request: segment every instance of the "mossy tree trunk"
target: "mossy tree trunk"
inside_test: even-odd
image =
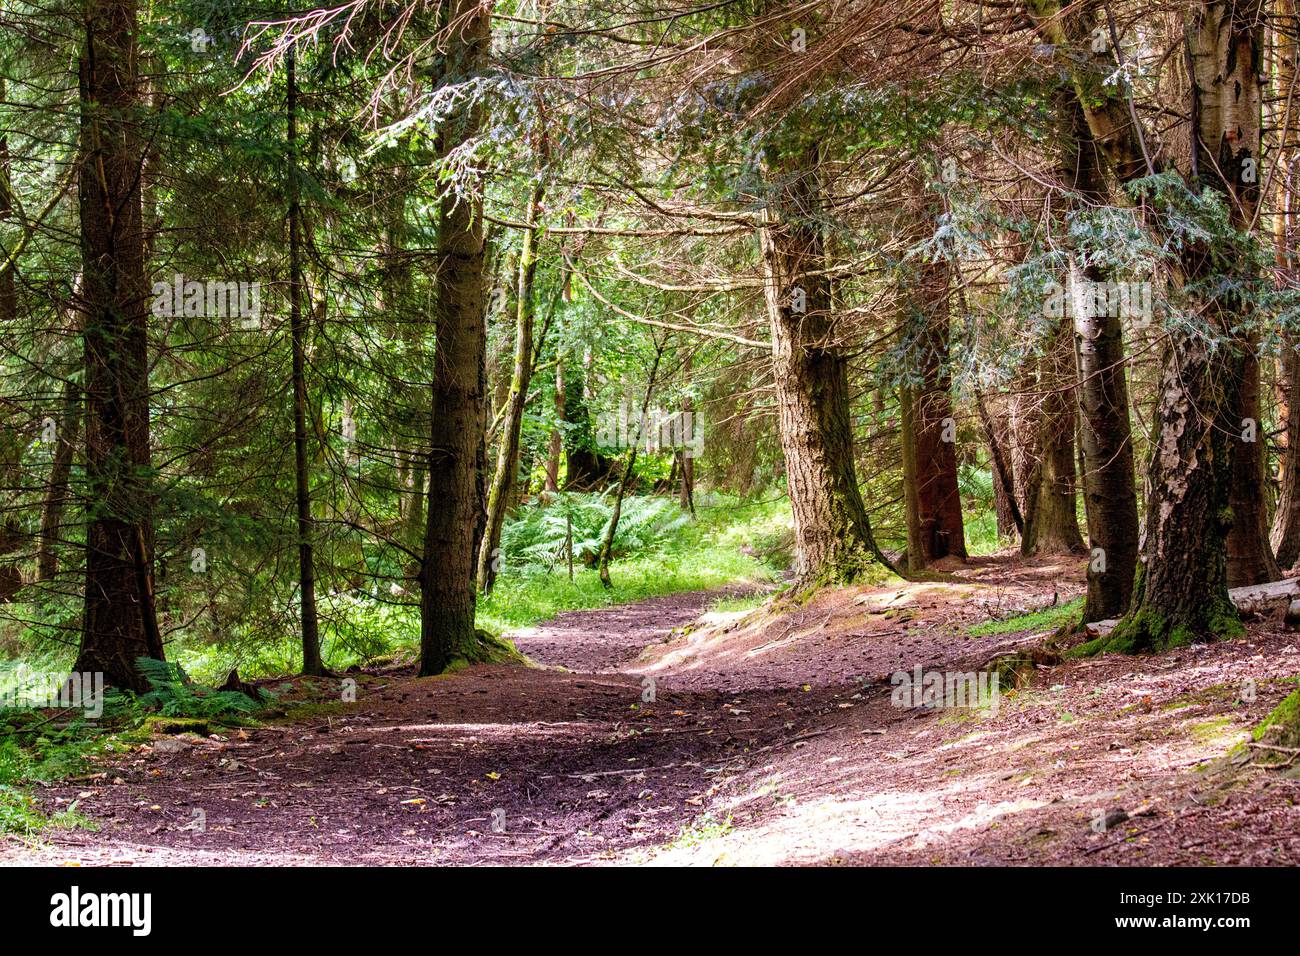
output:
[[[817,223],[819,197],[817,149],[813,147],[780,170],[769,170],[771,193],[759,232],[763,266],[765,299],[771,334],[772,363],[779,427],[795,533],[796,573],[803,587],[854,581],[872,564],[873,557],[891,567],[875,544],[856,476],[846,359],[837,341],[829,284],[819,271],[825,268],[822,239]]]
[[[525,230],[517,267],[516,314],[516,331],[512,373],[503,411],[504,419],[496,464],[488,492],[486,527],[478,558],[477,585],[485,593],[490,591],[495,581],[499,564],[497,553],[504,521],[518,475],[520,439],[533,366],[533,332],[535,311],[535,283],[538,261],[537,250],[542,208],[545,193],[544,170],[539,170],[530,195],[526,223],[534,228]]]
[[[1227,539],[1233,518],[1230,503],[1234,447],[1241,428],[1234,396],[1242,383],[1242,345],[1233,331],[1242,319],[1241,305],[1229,293],[1197,302],[1200,318],[1223,344],[1212,356],[1205,337],[1179,325],[1171,329],[1164,352],[1147,485],[1149,492],[1144,544],[1130,609],[1111,634],[1085,649],[1139,652],[1240,632],[1240,621],[1228,594]],[[1192,77],[1189,113],[1195,120],[1195,163],[1189,185],[1195,192],[1206,186],[1223,192],[1235,227],[1246,230],[1253,223],[1258,202],[1257,165],[1260,153],[1263,22],[1260,0],[1217,0],[1189,4],[1184,12]],[[1066,63],[1090,132],[1120,183],[1130,183],[1163,166],[1163,159],[1149,155],[1148,140],[1130,109],[1122,88],[1105,85],[1116,69],[1114,52],[1093,52],[1088,40],[1102,26],[1093,7],[1076,7],[1065,16],[1057,0],[1032,0],[1031,9],[1046,41],[1079,53]],[[1193,246],[1182,252],[1180,266],[1187,281],[1204,280],[1214,271],[1249,279],[1249,266],[1243,258],[1230,262],[1231,251]]]

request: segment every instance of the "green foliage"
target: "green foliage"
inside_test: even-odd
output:
[[[230,719],[249,716],[262,706],[241,692],[216,690],[192,682],[180,664],[139,657],[136,664],[152,689],[140,697],[138,702],[145,707],[158,709],[164,716],[212,719]]]
[[[593,566],[599,553],[602,537],[613,514],[613,492],[587,493],[567,492],[556,494],[546,506],[523,509],[503,530],[501,547],[506,567],[519,567],[523,573],[539,567],[549,571],[567,559],[567,542],[571,533],[574,562]],[[630,496],[624,499],[613,545],[613,555],[620,557],[647,552],[662,544],[689,522],[689,515],[682,512],[675,501],[662,497]]]
[[[498,632],[529,626],[563,611],[599,607],[678,592],[717,587],[740,581],[764,582],[774,579],[781,568],[779,550],[767,550],[789,535],[790,517],[786,501],[751,501],[718,494],[699,495],[696,520],[670,516],[677,506],[671,499],[647,499],[638,531],[630,540],[655,541],[653,549],[625,555],[612,566],[613,589],[604,589],[594,569],[579,565],[571,582],[562,563],[549,570],[539,563],[513,569],[508,557],[502,574],[492,592],[478,603],[479,625]],[[520,515],[517,521],[527,521],[530,529],[543,524],[537,515]]]
[[[104,728],[78,719],[65,724],[53,724],[41,711],[28,708],[7,708],[0,711],[0,833],[31,835],[48,826],[84,826],[87,822],[76,813],[75,801],[66,811],[47,816],[24,788],[33,782],[48,783],[83,772],[93,759],[118,748],[117,737],[103,732]]]
[[[998,533],[992,473],[986,468],[962,464],[958,471],[959,492],[965,506],[963,520],[967,551],[971,555],[991,554],[1001,550],[1006,544]]]
[[[24,791],[5,785],[0,785],[0,833],[8,833],[29,836],[46,826],[49,821],[40,811],[34,799]]]

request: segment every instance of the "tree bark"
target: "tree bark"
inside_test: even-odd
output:
[[[1024,523],[1015,493],[1015,482],[1007,451],[1007,427],[1005,422],[994,418],[988,410],[987,401],[978,389],[975,394],[975,401],[989,451],[990,466],[993,481],[998,533],[1002,536],[1023,535]]]
[[[1232,521],[1227,540],[1229,588],[1260,584],[1279,579],[1283,576],[1271,548],[1265,491],[1266,483],[1265,430],[1261,415],[1260,386],[1260,369],[1257,353],[1257,336],[1246,336],[1244,343],[1239,384],[1230,397],[1236,405],[1231,417],[1237,428],[1231,433],[1234,443],[1230,502]]]
[[[440,203],[435,316],[436,345],[433,377],[426,532],[421,565],[421,675],[439,674],[457,659],[471,657],[478,643],[475,631],[476,582],[475,575],[476,548],[485,523],[481,497],[486,455],[484,436],[487,394],[486,372],[485,253],[481,199],[476,187],[471,198],[446,195]],[[491,5],[473,0],[450,0],[444,21],[451,28],[445,76],[459,78],[479,75],[489,64]],[[446,121],[438,136],[442,155],[476,135],[481,123],[481,106],[463,104]]]
[[[1287,338],[1283,343],[1279,374],[1280,378],[1279,388],[1283,397],[1279,405],[1282,412],[1282,446],[1278,472],[1280,491],[1271,534],[1271,543],[1275,549],[1275,559],[1281,569],[1292,568],[1300,557],[1300,353],[1294,340]]]
[[[907,489],[908,568],[915,573],[946,557],[966,558],[963,523],[956,462],[956,428],[950,392],[950,373],[948,367],[950,323],[949,294],[950,265],[945,261],[920,265],[918,280],[906,295],[908,314],[905,324],[906,347],[912,356],[918,385],[901,389],[904,454],[911,460],[904,463],[905,482],[910,477],[911,488]]]
[[[133,0],[90,0],[84,8],[84,35],[79,64],[81,143],[79,185],[80,230],[82,247],[86,482],[89,505],[83,625],[75,672],[103,672],[105,685],[141,691],[148,688],[135,663],[138,657],[164,658],[155,609],[148,371],[148,295],[141,199],[142,141],[138,127],[141,104],[136,41],[138,12]]]
[[[1129,607],[1140,543],[1132,443],[1121,319],[1117,309],[1078,308],[1085,301],[1092,304],[1094,297],[1072,296],[1078,427],[1086,520],[1089,542],[1088,584],[1082,620],[1088,622],[1120,617]],[[1064,184],[1085,203],[1100,204],[1107,199],[1100,157],[1083,111],[1074,96],[1068,93],[1062,97],[1063,145],[1059,171]],[[1096,267],[1080,268],[1072,261],[1068,287],[1074,291],[1082,282],[1099,283],[1107,277]]]
[[[18,431],[6,425],[5,431],[9,433],[0,438],[3,449],[0,482],[6,490],[20,488],[22,445]],[[16,263],[0,272],[0,329],[14,329],[18,310],[16,275]],[[9,146],[7,130],[0,129],[0,223],[8,222],[13,212]],[[0,566],[0,602],[9,602],[22,588],[22,574],[16,562],[6,562]],[[18,550],[23,536],[19,524],[7,513],[0,527],[0,555],[7,556]],[[6,102],[6,85],[4,77],[0,75],[0,103]]]
[[[8,221],[13,215],[13,198],[8,130],[0,129],[0,222]],[[15,261],[12,266],[0,272],[0,327],[11,328],[17,317],[17,285],[16,280],[17,264]],[[7,85],[4,77],[0,75],[0,103],[7,103]]]
[[[1296,89],[1300,45],[1297,41],[1298,22],[1295,0],[1276,0],[1273,35],[1277,80],[1274,94],[1277,105],[1280,146],[1273,164],[1273,174],[1277,187],[1276,204],[1278,211],[1274,223],[1275,259],[1279,283],[1294,283],[1298,277],[1296,258],[1297,241],[1294,208],[1295,191],[1300,185],[1296,178],[1300,149],[1300,90]],[[1278,469],[1280,492],[1270,536],[1277,563],[1282,568],[1291,568],[1300,557],[1300,344],[1293,335],[1283,335],[1280,365],[1279,406],[1282,429],[1282,446]]]
[[[1142,553],[1129,611],[1109,635],[1089,649],[1131,652],[1148,651],[1240,632],[1240,620],[1228,594],[1227,552],[1234,442],[1241,428],[1232,394],[1242,384],[1242,350],[1232,331],[1240,320],[1240,305],[1229,293],[1201,302],[1201,319],[1229,345],[1211,356],[1205,338],[1175,325],[1164,350],[1152,456],[1148,469],[1149,495]],[[1245,230],[1253,222],[1258,200],[1257,178],[1244,176],[1249,161],[1259,161],[1263,22],[1260,0],[1204,0],[1188,5],[1184,16],[1192,78],[1189,114],[1194,118],[1195,191],[1206,185],[1225,194],[1234,227]],[[1082,54],[1066,62],[1092,136],[1121,183],[1131,183],[1162,164],[1149,156],[1142,133],[1119,88],[1106,88],[1102,80],[1115,72],[1114,54]],[[1030,0],[1042,36],[1065,49],[1087,51],[1096,8],[1089,4],[1064,17],[1056,0]],[[1189,280],[1205,279],[1218,266],[1212,251],[1197,243],[1181,252],[1181,269]],[[1242,263],[1228,266],[1229,272],[1244,276],[1250,267]]]
[[[1075,407],[1072,385],[1075,379],[1069,325],[1062,319],[1048,344],[1047,351],[1040,365],[1039,383],[1042,404],[1036,486],[1037,500],[1028,511],[1021,549],[1023,555],[1079,553],[1085,549],[1078,528],[1076,504],[1076,476],[1074,455]]]
[[[1239,617],[1228,595],[1228,536],[1234,518],[1231,507],[1234,462],[1242,426],[1235,394],[1246,384],[1245,356],[1250,345],[1232,337],[1242,314],[1242,305],[1229,291],[1204,303],[1203,321],[1230,345],[1211,355],[1204,337],[1175,329],[1166,348],[1159,400],[1156,441],[1148,476],[1151,493],[1144,532],[1146,539],[1129,612],[1105,644],[1111,650],[1144,651],[1241,632]],[[1192,67],[1191,114],[1196,120],[1194,153],[1200,188],[1207,186],[1225,194],[1233,227],[1244,231],[1253,223],[1259,196],[1255,178],[1243,175],[1249,161],[1258,161],[1261,137],[1262,14],[1260,0],[1218,0],[1193,4],[1186,15]],[[1221,267],[1210,249],[1197,245],[1184,251],[1181,266],[1190,280],[1204,280]],[[1244,278],[1250,266],[1239,263],[1226,267]]]
[[[821,235],[813,223],[820,195],[816,179],[817,156],[814,149],[775,185],[775,195],[765,207],[759,234],[763,262],[765,299],[771,331],[773,374],[777,403],[779,430],[794,521],[797,577],[803,587],[854,581],[869,567],[873,556],[889,569],[896,571],[876,546],[856,478],[846,359],[833,339],[835,331],[826,277],[812,274],[825,266]]]
[[[1075,352],[1078,374],[1079,432],[1084,464],[1083,480],[1090,551],[1083,622],[1119,617],[1127,610],[1131,596],[1140,544],[1130,420],[1121,323],[1118,315],[1088,313],[1074,318]],[[1101,276],[1094,273],[1091,281],[1100,281]]]

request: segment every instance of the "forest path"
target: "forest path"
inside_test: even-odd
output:
[[[585,672],[486,666],[446,677],[418,679],[401,674],[358,675],[356,704],[333,704],[278,724],[205,738],[192,735],[159,738],[92,777],[43,789],[39,795],[50,811],[76,806],[99,830],[46,830],[38,844],[10,839],[0,851],[0,862],[130,865],[374,864],[596,862],[613,852],[671,842],[705,807],[719,780],[744,762],[747,752],[797,733],[797,716],[817,707],[796,688],[759,717],[721,688],[663,693],[647,704],[645,678],[612,670],[698,615],[729,590],[675,595],[607,609],[571,612],[514,636],[520,648],[540,663],[583,668]]]
[[[974,637],[969,625],[1069,600],[1081,587],[1076,563],[1006,556],[976,559],[948,580],[835,591],[779,616],[707,615],[699,626],[674,634],[717,600],[718,592],[678,595],[615,608],[567,613],[515,638],[539,662],[582,670],[481,667],[446,677],[418,679],[401,670],[357,676],[357,703],[332,703],[267,726],[214,738],[162,737],[117,758],[99,774],[39,791],[48,810],[76,807],[100,829],[47,830],[38,844],[10,839],[0,846],[0,863],[171,864],[796,863],[1300,863],[1300,778],[1245,769],[1225,776],[1197,772],[1244,736],[1293,685],[1300,658],[1295,636],[1268,621],[1253,623],[1248,638],[1145,658],[1107,658],[1041,667],[1031,686],[1004,695],[995,714],[892,706],[890,674],[900,669],[974,670],[996,652],[1042,641],[1042,632]],[[1239,700],[1247,680],[1259,691],[1254,701]],[[313,687],[318,699],[338,686],[325,681]]]

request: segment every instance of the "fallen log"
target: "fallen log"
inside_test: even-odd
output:
[[[1261,613],[1272,605],[1285,599],[1290,600],[1300,595],[1300,578],[1285,578],[1281,580],[1258,585],[1251,585],[1230,589],[1229,596],[1241,614],[1246,615]],[[1112,631],[1118,623],[1120,619],[1107,619],[1089,623],[1085,626],[1090,637],[1104,636]]]

